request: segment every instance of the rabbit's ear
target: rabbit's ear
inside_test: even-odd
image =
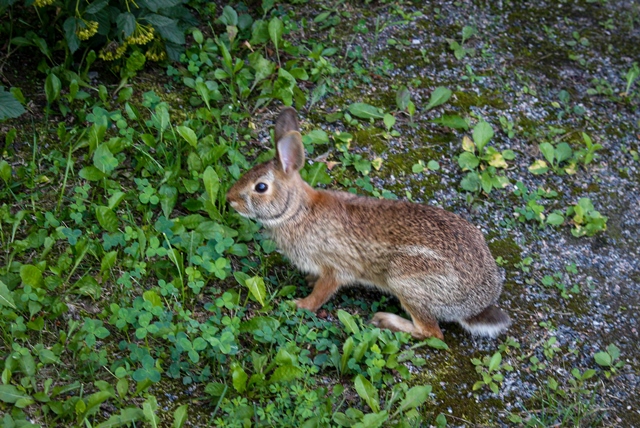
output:
[[[286,174],[299,170],[303,167],[305,158],[304,151],[304,147],[301,140],[301,134],[296,131],[289,132],[276,142],[276,148],[277,158],[279,161],[279,165]]]
[[[278,142],[288,133],[292,131],[296,131],[299,132],[299,124],[296,111],[294,108],[288,107],[281,111],[276,121],[275,126],[275,141]]]

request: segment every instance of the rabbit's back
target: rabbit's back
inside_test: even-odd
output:
[[[330,270],[343,282],[358,282],[378,287],[397,295],[404,291],[394,289],[398,278],[414,277],[418,283],[425,279],[436,288],[428,293],[436,293],[440,285],[448,291],[447,300],[465,299],[471,289],[483,283],[488,301],[497,298],[502,287],[497,268],[481,233],[464,219],[443,209],[409,202],[381,200],[357,196],[342,192],[315,191],[315,199],[301,222],[274,229],[273,236],[282,250],[299,269],[315,275],[326,274],[323,270]]]

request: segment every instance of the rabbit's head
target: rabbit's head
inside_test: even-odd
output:
[[[269,161],[258,165],[251,169],[235,183],[227,193],[227,201],[241,215],[261,222],[267,226],[274,226],[290,218],[299,206],[302,189],[302,181],[298,172],[304,166],[304,149],[301,139],[296,111],[292,108],[286,108],[279,115],[275,125],[276,157]]]

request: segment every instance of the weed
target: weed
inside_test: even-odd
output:
[[[474,391],[482,388],[486,385],[496,395],[499,391],[499,385],[503,383],[504,377],[502,370],[510,372],[514,368],[510,365],[502,362],[502,353],[499,351],[490,356],[485,356],[482,360],[475,358],[471,360],[472,364],[475,366],[476,372],[481,375],[482,379],[474,383],[473,388]]]
[[[506,187],[509,183],[508,178],[504,175],[499,175],[498,170],[507,168],[506,160],[513,160],[516,154],[511,150],[505,150],[501,152],[492,147],[487,145],[493,136],[494,132],[491,126],[487,122],[481,121],[476,124],[473,130],[473,140],[467,136],[463,137],[462,146],[464,151],[458,158],[458,163],[463,171],[469,171],[461,182],[461,187],[465,190],[476,193],[483,191],[488,194],[494,189],[498,189]]]

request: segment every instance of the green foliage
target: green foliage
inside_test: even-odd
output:
[[[626,86],[625,90],[623,94],[626,96],[630,96],[630,89],[633,84],[640,76],[640,68],[637,62],[634,62],[631,67],[625,75],[626,82]]]
[[[572,286],[567,285],[562,271],[558,271],[551,275],[544,275],[539,281],[546,287],[551,287],[555,288],[560,291],[560,294],[562,298],[566,299],[570,297],[570,294],[576,294],[580,292],[580,288],[577,283]],[[566,266],[567,273],[571,273],[575,268],[575,264],[571,264]]]
[[[604,369],[606,378],[609,378],[613,375],[617,373],[617,371],[625,365],[624,361],[619,360],[620,356],[620,349],[614,344],[609,344],[605,351],[601,351],[594,354],[594,359],[597,364]]]
[[[470,38],[477,34],[477,28],[470,26],[465,26],[462,30],[462,35],[460,43],[454,39],[446,39],[449,45],[450,50],[453,51],[454,55],[456,59],[461,60],[467,56],[474,56],[476,51],[474,48],[469,48],[464,46],[465,42]]]
[[[508,178],[504,175],[499,175],[498,170],[507,168],[506,160],[513,160],[516,154],[511,150],[505,150],[500,152],[493,147],[488,145],[489,141],[494,137],[494,131],[490,124],[484,121],[479,121],[473,129],[473,141],[467,136],[463,136],[462,146],[464,151],[458,158],[458,165],[465,171],[469,171],[461,182],[461,187],[467,191],[477,193],[484,191],[487,195],[495,188],[499,189],[506,187],[509,183]]]
[[[177,59],[185,43],[184,31],[187,26],[195,24],[194,19],[180,0],[150,0],[139,3],[133,3],[126,0],[96,0],[92,2],[78,3],[66,0],[37,0],[33,4],[38,10],[38,20],[30,27],[24,27],[15,21],[11,44],[20,47],[35,47],[51,61],[56,50],[63,49],[68,56],[82,49],[90,49],[99,50],[98,56],[103,60],[112,61],[128,56],[127,63],[138,53],[145,53],[141,56],[155,62],[166,58]],[[22,18],[27,20],[31,18],[24,9],[13,4],[15,18]],[[67,64],[71,63],[69,56]]]
[[[417,79],[397,83],[390,58],[374,59],[360,47],[338,36],[341,24],[355,25],[354,31],[384,36],[383,29],[408,24],[419,15],[402,4],[383,2],[397,21],[363,19],[353,24],[350,4],[319,5],[316,16],[267,0],[258,5],[189,3],[210,26],[188,29],[190,46],[183,50],[185,27],[193,22],[182,2],[163,0],[139,3],[102,0],[80,4],[37,0],[32,16],[17,1],[0,11],[17,19],[3,20],[1,31],[11,30],[9,55],[16,46],[33,49],[41,74],[26,94],[38,93],[41,99],[27,100],[18,88],[0,89],[0,121],[18,116],[24,104],[34,113],[35,130],[31,136],[22,122],[9,122],[0,157],[0,325],[4,342],[0,349],[2,424],[27,427],[34,419],[47,426],[186,426],[188,417],[212,426],[341,426],[350,427],[447,425],[447,417],[434,411],[447,372],[439,366],[430,371],[428,361],[455,360],[446,343],[434,337],[415,344],[409,335],[374,328],[364,320],[382,303],[343,294],[326,305],[320,318],[297,310],[291,300],[307,293],[260,226],[231,211],[224,200],[228,188],[253,164],[272,157],[262,120],[284,103],[302,110],[303,141],[309,160],[301,172],[308,183],[393,199],[399,196],[380,186],[380,175],[393,161],[387,143],[399,148],[422,126],[437,107],[457,109],[432,120],[432,127],[445,136],[467,129],[478,117],[475,111],[459,107],[467,85],[478,81],[472,70],[448,87],[437,87],[426,100],[411,93],[425,85]],[[553,205],[560,198],[540,174],[536,191],[516,183],[514,210],[519,221],[547,225],[575,224],[576,233],[588,235],[606,227],[606,219],[583,200],[568,210]],[[466,138],[457,164],[465,171],[462,187],[477,194],[505,186],[514,151],[494,149],[494,127],[480,119]],[[562,132],[549,130],[546,164],[549,172],[563,174],[596,161],[602,147],[583,132],[581,141],[556,139]],[[497,354],[473,361],[482,380],[472,387],[497,392],[509,365],[500,360],[513,357],[520,345],[511,338],[499,344]],[[399,180],[422,178],[410,175],[427,172],[434,178],[452,171],[445,152],[432,159],[416,157],[394,172]],[[521,361],[529,373],[544,373],[560,348],[554,335]],[[147,62],[162,59],[164,53],[177,60],[158,83],[134,79]],[[623,366],[612,344],[593,358],[608,378]],[[578,370],[567,383],[569,395],[587,399],[592,372]],[[360,88],[376,83],[379,78],[390,88],[386,99],[359,99]],[[540,277],[541,284],[571,297],[566,274]],[[476,30],[467,25],[453,53],[461,59],[475,52],[466,46]],[[95,73],[97,59],[114,60],[117,83]],[[580,113],[563,92],[559,116]],[[412,41],[387,39],[386,48],[409,49]],[[512,267],[526,274],[533,270],[533,259],[526,258]],[[201,395],[197,405],[179,405],[193,389]],[[515,124],[500,117],[505,136],[514,138]],[[560,402],[563,387],[549,381],[549,393]],[[161,393],[181,396],[168,404]],[[419,369],[427,378],[412,376]],[[430,61],[423,48],[422,61]]]
[[[567,208],[567,216],[571,217],[573,222],[572,234],[577,237],[584,236],[592,236],[599,232],[606,230],[606,225],[608,217],[602,215],[597,211],[596,211],[590,198],[580,198],[577,204],[574,205]]]
[[[475,358],[471,360],[472,364],[475,366],[476,372],[480,374],[482,379],[474,383],[473,388],[474,391],[482,388],[486,385],[494,394],[498,394],[499,390],[499,385],[501,385],[504,379],[503,371],[513,371],[513,367],[507,363],[503,363],[502,358],[502,353],[499,351],[490,356],[486,356],[481,359]]]
[[[25,112],[25,110],[21,103],[14,94],[16,88],[12,88],[12,91],[6,92],[3,86],[0,86],[0,121],[18,117]]]

